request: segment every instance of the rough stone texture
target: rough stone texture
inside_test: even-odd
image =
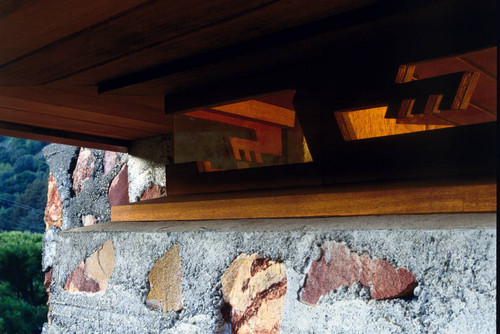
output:
[[[95,223],[109,221],[110,217],[110,207],[108,201],[108,189],[110,184],[127,160],[128,155],[122,154],[116,154],[116,165],[104,175],[104,156],[107,154],[103,151],[91,149],[81,149],[83,151],[90,151],[94,159],[94,165],[91,177],[84,181],[85,185],[77,195],[73,190],[73,175],[76,168],[77,162],[79,156],[80,148],[63,145],[52,144],[45,147],[43,153],[52,174],[57,181],[57,189],[60,195],[62,204],[62,226],[54,226],[48,229],[44,235],[43,248],[42,267],[45,272],[52,267],[54,258],[57,253],[56,246],[57,236],[60,230],[64,230],[78,227],[91,222],[89,216],[95,217]]]
[[[322,254],[320,260],[312,262],[306,277],[304,288],[301,294],[301,301],[313,305],[317,303],[321,295],[328,293],[333,290],[336,290],[342,286],[349,287],[356,282],[360,282],[364,286],[370,288],[372,299],[388,299],[407,296],[412,294],[414,289],[418,285],[415,275],[406,269],[401,267],[396,269],[387,261],[376,259],[372,259],[365,255],[361,256],[351,251],[344,245],[338,242],[327,242],[322,248]]]
[[[91,215],[84,215],[82,218],[82,225],[84,226],[88,226],[96,224],[96,220],[95,216]]]
[[[228,228],[229,221],[222,232],[207,228],[203,230],[189,231],[190,222],[179,223],[176,230],[153,229],[157,224],[149,224],[150,229],[143,228],[137,222],[126,226],[143,231],[122,230],[113,232],[113,223],[96,225],[59,233],[51,294],[50,327],[44,326],[47,333],[216,333],[224,323],[221,311],[223,305],[221,277],[240,253],[259,253],[268,260],[284,262],[287,281],[287,290],[282,314],[281,333],[440,333],[496,333],[496,229],[402,230],[335,230],[346,221],[363,220],[368,227],[370,222],[385,219],[378,217],[320,218],[323,230],[312,230],[308,227],[315,219],[303,219],[304,225],[291,231],[273,231],[273,226],[284,224],[289,220],[266,220],[263,224],[269,228],[265,231],[236,231]],[[322,246],[329,241],[343,242],[353,253],[369,254],[371,258],[385,259],[395,268],[404,266],[417,276],[419,285],[410,299],[375,300],[370,298],[369,289],[356,282],[349,288],[340,288],[321,297],[316,306],[306,305],[299,300],[299,294],[312,262],[320,259]],[[157,260],[177,243],[180,247],[182,277],[183,309],[179,312],[159,312],[151,309],[145,303],[149,292],[147,276]],[[114,245],[115,267],[106,292],[96,294],[70,293],[63,289],[67,277],[82,260],[111,237]],[[490,220],[490,226],[495,224],[496,214],[470,215],[434,215],[432,219],[450,220],[461,226],[473,217]],[[412,215],[386,218],[398,220],[402,225],[421,225],[431,218],[427,215]],[[252,221],[238,221],[234,226],[252,225]]]
[[[115,263],[114,256],[114,250],[112,240],[107,240],[104,244],[95,251],[91,256],[84,260],[76,267],[74,271],[69,274],[64,286],[64,289],[70,292],[83,292],[94,293],[107,289],[109,280],[114,268]]]
[[[50,295],[50,285],[52,281],[53,269],[51,268],[50,270],[45,273],[44,278],[44,282],[43,284],[45,288],[47,294]]]
[[[162,310],[163,312],[172,311],[178,311],[182,310],[182,284],[181,259],[179,253],[179,245],[176,245],[168,250],[161,258],[157,260],[150,272],[148,278],[150,289],[147,299],[147,305],[156,310]]]
[[[242,252],[232,263],[222,276],[222,289],[224,302],[230,306],[230,325],[233,333],[279,333],[286,291],[286,276],[284,264],[264,258],[258,254],[248,255]]]
[[[44,221],[46,225],[46,231],[50,228],[54,226],[60,229],[62,226],[62,202],[57,187],[57,182],[53,174],[49,172],[48,185],[47,202],[45,210]]]
[[[156,185],[152,185],[151,187],[145,190],[142,194],[140,198],[140,201],[147,200],[155,199],[167,196],[167,192],[166,187]]]
[[[113,180],[109,188],[108,195],[108,199],[110,206],[114,206],[118,205],[129,204],[128,183],[128,169],[126,163],[122,168],[118,174]]]
[[[57,244],[57,236],[60,229],[56,227],[52,227],[44,233],[42,247],[42,272],[46,272],[51,269],[57,252],[56,248]]]
[[[105,175],[110,173],[112,171],[114,167],[118,165],[119,161],[118,153],[109,151],[105,151],[104,153],[103,162],[103,171]]]
[[[138,202],[145,191],[155,185],[159,187],[166,187],[166,167],[171,160],[171,151],[172,141],[171,136],[159,136],[135,141],[133,146],[130,151],[128,161],[129,181],[129,192],[130,202]]]
[[[79,194],[82,190],[84,186],[86,180],[90,178],[94,169],[95,158],[91,150],[86,148],[82,148],[79,153],[78,159],[75,168],[73,172],[73,186],[72,188],[75,194]]]

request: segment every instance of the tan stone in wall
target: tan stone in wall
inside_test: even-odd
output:
[[[321,258],[311,264],[300,298],[303,302],[311,305],[315,305],[321,296],[339,288],[342,286],[348,287],[356,282],[360,282],[364,286],[369,287],[371,292],[371,298],[376,299],[388,299],[402,297],[410,295],[418,284],[416,280],[416,276],[404,267],[396,268],[387,261],[378,259],[372,259],[365,255],[361,256],[354,252],[351,252],[344,244],[337,242],[328,242],[323,246]]]
[[[230,315],[233,333],[243,334],[248,333],[279,333],[287,286],[285,267],[283,263],[268,260],[257,254],[250,255],[242,253],[231,264],[222,277],[222,285],[224,302],[230,306],[231,310]]]
[[[147,298],[147,305],[154,309],[160,309],[164,312],[171,311],[179,311],[183,309],[182,300],[182,281],[181,260],[179,252],[180,248],[178,244],[171,248],[159,259],[156,262],[148,276],[150,287],[150,291]]]
[[[107,289],[109,280],[113,272],[115,263],[114,258],[114,249],[112,240],[110,238],[90,256],[80,263],[77,267],[68,277],[65,284],[64,289],[70,292],[82,292],[95,293]]]
[[[95,158],[92,153],[90,149],[85,148],[81,148],[77,161],[75,169],[73,172],[73,190],[75,194],[79,194],[83,189],[85,181],[91,177],[94,168]]]
[[[44,221],[46,225],[46,231],[53,226],[60,228],[62,227],[62,214],[63,216],[62,207],[62,203],[60,195],[57,188],[57,182],[55,178],[50,171],[48,181],[48,185],[47,202],[45,210]]]

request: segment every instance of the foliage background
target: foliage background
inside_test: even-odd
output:
[[[0,333],[40,333],[42,326],[46,319],[48,309],[46,305],[47,297],[43,284],[43,274],[41,270],[42,244],[42,234],[26,232],[12,231],[0,233]]]
[[[49,171],[43,156],[42,149],[48,143],[5,137],[0,137],[0,333],[40,333],[43,323],[47,321],[47,296],[43,285],[44,275],[41,269],[43,231],[45,227],[43,219],[47,196],[47,181]]]
[[[47,198],[47,182],[49,170],[42,153],[43,148],[48,143],[5,137],[0,137],[0,230],[8,231],[12,230],[27,231],[43,233],[45,227],[43,220],[43,216]]]

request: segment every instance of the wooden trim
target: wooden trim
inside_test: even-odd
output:
[[[192,220],[274,218],[321,217],[334,216],[439,213],[496,212],[496,182],[495,177],[489,176],[484,178],[395,182],[389,183],[372,183],[352,185],[302,188],[298,189],[227,193],[206,195],[173,196],[151,201],[111,207],[111,221],[147,221]]]
[[[0,135],[26,139],[42,141],[61,144],[77,146],[127,153],[131,143],[128,141],[84,134],[72,132],[26,125],[0,121]]]

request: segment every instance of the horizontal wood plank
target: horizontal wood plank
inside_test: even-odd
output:
[[[19,138],[69,145],[83,147],[126,153],[131,145],[129,141],[120,140],[68,131],[62,130],[51,129],[8,122],[0,121],[0,135]]]
[[[150,221],[173,220],[191,220],[273,218],[315,217],[398,214],[439,213],[496,212],[496,182],[494,178],[489,178],[472,180],[460,179],[441,181],[407,182],[380,184],[366,184],[267,191],[230,193],[207,195],[173,196],[158,200],[136,203],[129,205],[111,207],[111,221]]]
[[[85,0],[67,0],[61,1],[43,0],[27,1],[16,8],[6,8],[2,6],[0,13],[0,65],[4,64],[65,37],[75,33],[143,3],[146,0],[107,0],[103,1]],[[19,0],[13,2],[19,4]]]
[[[157,99],[151,97],[129,96],[109,96],[99,95],[96,86],[67,86],[63,87],[45,86],[33,86],[31,87],[0,87],[0,98],[7,97],[22,99],[29,101],[35,101],[65,107],[80,109],[84,111],[94,112],[106,115],[152,123],[157,124],[168,124],[172,118],[164,116],[163,99],[160,97]]]
[[[140,120],[140,108],[136,112],[137,116],[132,119],[120,115],[119,110],[112,111],[98,106],[85,105],[85,103],[78,105],[69,101],[64,105],[64,101],[54,101],[55,104],[42,102],[21,98],[5,96],[0,95],[0,108],[17,110],[21,111],[62,118],[62,125],[67,122],[65,119],[73,121],[91,122],[99,125],[104,125],[116,127],[116,132],[124,134],[130,133],[132,140],[136,135],[140,136],[140,133],[147,133],[156,134],[167,133],[172,130],[171,125],[166,123],[168,118],[164,115],[158,115],[157,122],[152,122]],[[7,117],[7,114],[1,114],[0,119]],[[78,107],[69,107],[74,104]],[[115,132],[110,128],[111,133]],[[164,122],[159,122],[161,118]],[[81,107],[88,108],[83,110]]]
[[[0,107],[0,113],[2,121],[51,129],[59,130],[104,137],[111,138],[128,140],[151,136],[149,132],[115,126],[111,124],[101,124],[88,121],[75,120],[70,118],[55,116],[51,116],[46,114],[8,108],[4,108]]]
[[[450,8],[450,4],[445,2],[436,2],[431,5],[427,2],[419,2],[410,10],[404,5],[388,2],[398,9],[392,12],[386,7],[365,9],[359,13],[340,17],[334,16],[313,26],[299,27],[231,46],[174,61],[121,77],[99,83],[100,91],[115,94],[172,94],[176,92],[183,93],[191,88],[205,84],[209,87],[218,80],[244,74],[251,80],[254,75],[256,81],[265,82],[268,78],[269,68],[283,67],[280,71],[282,77],[284,72],[294,76],[291,81],[288,77],[282,79],[277,89],[293,89],[303,84],[307,77],[311,80],[322,78],[326,84],[333,77],[338,78],[338,72],[351,67],[338,64],[354,64],[370,62],[374,67],[389,62],[400,64],[444,56],[492,46],[497,39],[488,32],[495,30],[492,24],[495,20],[487,8],[491,8],[492,2],[487,0],[473,6],[463,1]],[[464,37],[453,43],[442,43],[456,35]],[[441,20],[451,10],[455,11],[448,21]],[[367,59],[366,50],[377,50]],[[232,83],[236,85],[247,84],[245,79]],[[317,73],[314,79],[309,76],[312,71]]]
[[[201,29],[192,31],[166,40],[150,48],[143,49],[133,53],[124,55],[107,63],[73,74],[59,82],[78,85],[85,84],[94,84],[111,78],[118,77],[132,73],[131,68],[137,68],[138,63],[144,69],[198,54],[246,41],[264,35],[338,14],[377,2],[377,0],[359,0],[354,2],[349,0],[332,1],[326,0],[316,0],[313,6],[301,0],[294,0],[290,1],[272,1],[254,9],[245,11],[226,20],[222,20],[214,24],[205,26]]]
[[[134,10],[109,20],[103,24],[95,25],[79,33],[60,40],[49,46],[26,55],[22,58],[3,67],[0,76],[0,84],[8,86],[13,85],[33,85],[47,83],[112,60],[156,45],[161,42],[220,22],[270,3],[272,0],[247,1],[243,0],[219,0],[215,2],[210,1],[186,0],[184,1],[150,1]]]

